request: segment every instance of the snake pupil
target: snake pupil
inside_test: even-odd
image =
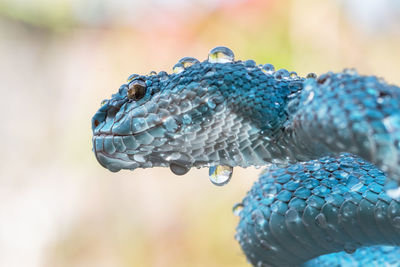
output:
[[[136,80],[129,84],[129,86],[127,92],[127,96],[129,99],[138,100],[144,97],[144,96],[146,92],[146,85],[144,81],[140,80]]]

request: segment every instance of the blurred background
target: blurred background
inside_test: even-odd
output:
[[[0,5],[0,85],[2,100],[0,106],[0,266],[62,267],[67,266],[248,266],[234,236],[238,219],[231,211],[233,205],[244,197],[260,170],[236,168],[231,183],[221,188],[213,186],[208,179],[208,169],[192,170],[184,177],[177,177],[167,169],[159,168],[111,173],[98,164],[91,150],[91,117],[99,107],[102,99],[109,98],[130,74],[165,70],[170,72],[173,65],[183,56],[192,56],[204,61],[209,50],[218,45],[228,46],[234,51],[237,59],[253,59],[258,63],[272,63],[277,68],[286,68],[304,76],[310,72],[321,74],[330,70],[339,71],[346,67],[356,67],[360,73],[378,75],[393,83],[400,84],[400,0],[292,0],[288,1],[268,0],[113,0],[1,0]]]

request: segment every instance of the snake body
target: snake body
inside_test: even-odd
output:
[[[110,99],[104,101],[92,120],[93,138],[93,149],[100,164],[114,172],[123,169],[149,168],[158,166],[169,167],[176,174],[184,174],[192,167],[228,166],[239,167],[271,165],[263,173],[242,202],[236,237],[248,259],[254,266],[378,266],[383,265],[400,266],[400,201],[395,197],[400,179],[400,88],[374,76],[362,76],[352,69],[337,73],[330,72],[318,77],[302,78],[283,69],[275,71],[270,63],[259,67],[254,61],[235,61],[231,50],[219,46],[211,51],[208,61],[200,62],[192,58],[184,58],[174,68],[175,73],[169,74],[165,72],[131,76]]]

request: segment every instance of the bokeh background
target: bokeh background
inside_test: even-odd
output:
[[[346,67],[356,67],[360,73],[380,75],[390,82],[400,84],[400,0],[292,0],[288,1],[280,0],[113,0],[0,0],[0,88],[1,92],[0,117],[0,266],[62,267],[67,266],[125,267],[132,266],[248,266],[234,237],[235,229],[238,219],[231,211],[233,204],[241,200],[256,178],[259,170],[236,168],[231,183],[221,188],[213,186],[208,179],[208,169],[192,170],[183,177],[174,176],[169,170],[160,168],[111,173],[101,167],[92,155],[90,120],[104,98],[108,98],[130,74],[164,70],[169,71],[180,58],[190,55],[204,61],[209,50],[218,45],[228,46],[234,51],[237,59],[253,59],[258,63],[272,63],[278,68],[293,70],[302,75],[312,72],[320,74],[330,70],[339,71]]]

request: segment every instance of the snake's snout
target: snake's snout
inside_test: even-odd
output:
[[[122,169],[116,166],[118,166],[117,164],[118,160],[114,158],[107,154],[106,150],[110,152],[110,145],[108,141],[106,145],[105,143],[105,136],[98,135],[94,135],[92,139],[93,145],[93,151],[98,162],[105,168],[113,172],[117,172]]]

